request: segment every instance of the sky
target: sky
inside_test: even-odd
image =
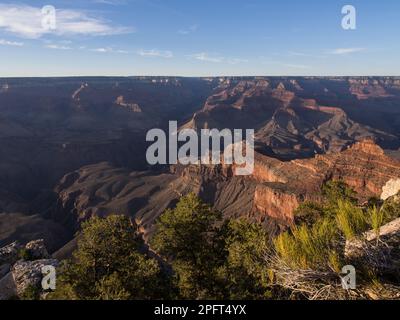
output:
[[[0,77],[61,76],[133,76],[137,75],[188,76],[329,76],[351,75],[370,76],[377,75],[400,76],[399,42],[400,22],[400,1],[394,0],[301,0],[86,0],[8,1],[0,0]],[[347,30],[342,27],[342,7],[351,4],[356,10],[356,29]]]

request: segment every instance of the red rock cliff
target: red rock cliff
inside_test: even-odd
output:
[[[293,212],[304,199],[317,199],[321,186],[328,180],[342,180],[353,188],[357,193],[360,201],[364,201],[373,196],[380,196],[383,186],[391,179],[400,178],[400,162],[385,155],[384,151],[371,140],[366,140],[355,144],[345,151],[335,154],[319,155],[311,159],[284,162],[264,156],[256,154],[255,167],[252,178],[258,182],[254,197],[254,209],[261,214],[289,223],[293,221]]]

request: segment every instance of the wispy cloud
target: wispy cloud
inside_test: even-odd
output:
[[[324,55],[312,53],[303,52],[295,51],[289,51],[287,55],[292,57],[296,57],[313,58],[321,58],[325,57]]]
[[[231,58],[229,58],[217,55],[209,55],[211,54],[204,52],[200,52],[202,53],[191,54],[193,55],[188,55],[189,58],[205,62],[218,63],[226,63],[235,65],[236,64],[243,63],[247,63],[248,61],[247,59]]]
[[[366,50],[366,48],[337,48],[339,49],[332,50],[328,52],[329,54],[338,55],[346,55],[354,53],[361,52]]]
[[[194,25],[190,26],[190,27],[186,29],[182,29],[178,31],[179,34],[184,35],[188,35],[192,33],[197,31],[198,29],[198,25]]]
[[[133,32],[135,29],[120,26],[116,26],[100,18],[87,15],[85,12],[77,10],[59,9],[56,10],[56,28],[52,30],[48,28],[43,28],[42,23],[43,16],[41,8],[25,5],[0,4],[0,29],[20,37],[27,38],[36,39],[48,34],[52,34],[60,36],[87,35],[92,36],[121,34]]]
[[[286,64],[288,63],[282,65],[285,66],[289,68],[296,69],[307,69],[311,68],[311,67],[307,65],[295,64]]]
[[[15,46],[20,47],[24,45],[25,44],[21,42],[7,41],[9,40],[0,39],[0,45],[7,46]]]
[[[68,46],[59,45],[55,44],[49,44],[45,46],[45,47],[49,49],[62,50],[71,50],[72,48]]]
[[[246,63],[250,62],[246,59],[232,58],[228,58],[227,60],[226,58],[226,62],[230,64],[234,64],[233,65],[242,63]]]
[[[201,52],[203,53],[198,53],[191,55],[187,56],[190,58],[191,58],[202,61],[208,62],[219,63],[223,61],[224,59],[223,57],[217,56],[211,56],[207,53],[205,52]]]
[[[311,66],[303,64],[290,63],[282,61],[272,60],[265,60],[261,62],[264,65],[272,65],[284,67],[291,69],[301,69],[301,70],[313,68]],[[261,59],[265,59],[264,57],[260,57]]]
[[[166,51],[161,51],[156,49],[148,50],[144,50],[142,49],[138,51],[137,54],[144,57],[154,57],[169,58],[173,58],[173,54],[172,52],[168,50]]]
[[[90,49],[90,51],[101,53],[116,53],[127,54],[128,52],[129,51],[113,49],[112,47],[102,47],[98,48]]]

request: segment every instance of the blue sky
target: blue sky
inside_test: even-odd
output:
[[[249,0],[245,1],[231,0],[82,0],[10,1],[0,2],[0,77],[15,76],[175,75],[182,76],[261,75],[400,75],[400,62],[399,58],[400,0],[328,0]],[[344,30],[341,26],[342,15],[341,10],[345,4],[353,5],[357,11],[357,30]],[[43,30],[41,8],[49,4],[56,8],[56,28],[52,30]]]

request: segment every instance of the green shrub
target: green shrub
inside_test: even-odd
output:
[[[330,219],[323,219],[310,227],[305,225],[295,226],[288,232],[283,233],[274,240],[275,249],[280,258],[284,260],[290,267],[297,269],[323,269],[331,267],[331,263],[335,261],[335,266],[340,259],[336,252],[335,248],[337,244],[338,236],[337,230]]]
[[[335,206],[339,200],[343,200],[348,201],[354,204],[357,203],[356,192],[351,188],[344,182],[340,180],[332,180],[325,183],[322,188],[322,193],[329,205]]]
[[[396,198],[389,198],[389,199],[385,201],[381,208],[382,211],[384,215],[384,219],[383,224],[389,223],[389,222],[394,220],[400,217],[400,200]]]
[[[226,254],[226,260],[223,267],[219,269],[219,277],[224,280],[224,299],[264,299],[270,297],[269,276],[267,267],[265,265],[265,255],[269,250],[269,246],[267,234],[261,225],[249,222],[243,219],[236,220],[228,220],[226,229],[221,231],[222,237],[224,240],[224,247]]]
[[[74,258],[63,265],[57,283],[57,290],[50,295],[49,299],[87,299],[91,300],[100,299],[156,299],[168,296],[163,274],[160,267],[155,259],[150,258],[142,252],[143,248],[143,241],[138,233],[137,226],[126,216],[112,215],[104,218],[93,217],[83,224],[78,243],[78,249],[73,253]]]
[[[37,287],[32,285],[28,285],[28,286],[25,290],[20,297],[21,300],[40,300],[40,289]]]
[[[325,216],[325,209],[323,205],[323,204],[311,201],[306,201],[303,203],[301,203],[299,207],[295,210],[293,214],[295,218],[295,222],[297,225],[306,224],[307,226],[311,226],[312,225]]]
[[[368,209],[368,214],[370,222],[370,224],[372,228],[375,232],[377,236],[378,237],[379,237],[380,229],[384,223],[385,215],[383,210],[379,209],[375,206],[373,207]]]
[[[346,239],[350,239],[363,232],[368,229],[368,223],[366,215],[363,210],[352,203],[352,202],[344,200],[338,200],[337,204],[336,213],[336,222],[338,227],[342,232],[346,238]]]
[[[268,240],[265,230],[258,224],[248,222],[242,219],[222,221],[222,215],[203,202],[195,194],[190,194],[181,198],[175,209],[168,210],[158,219],[151,245],[160,254],[168,259],[173,267],[175,284],[178,289],[178,297],[185,299],[266,299],[269,295],[268,271],[265,265],[264,256],[268,246]]]
[[[30,252],[30,251],[25,248],[23,248],[19,250],[18,253],[19,258],[25,261],[29,261],[33,260],[33,258]]]

